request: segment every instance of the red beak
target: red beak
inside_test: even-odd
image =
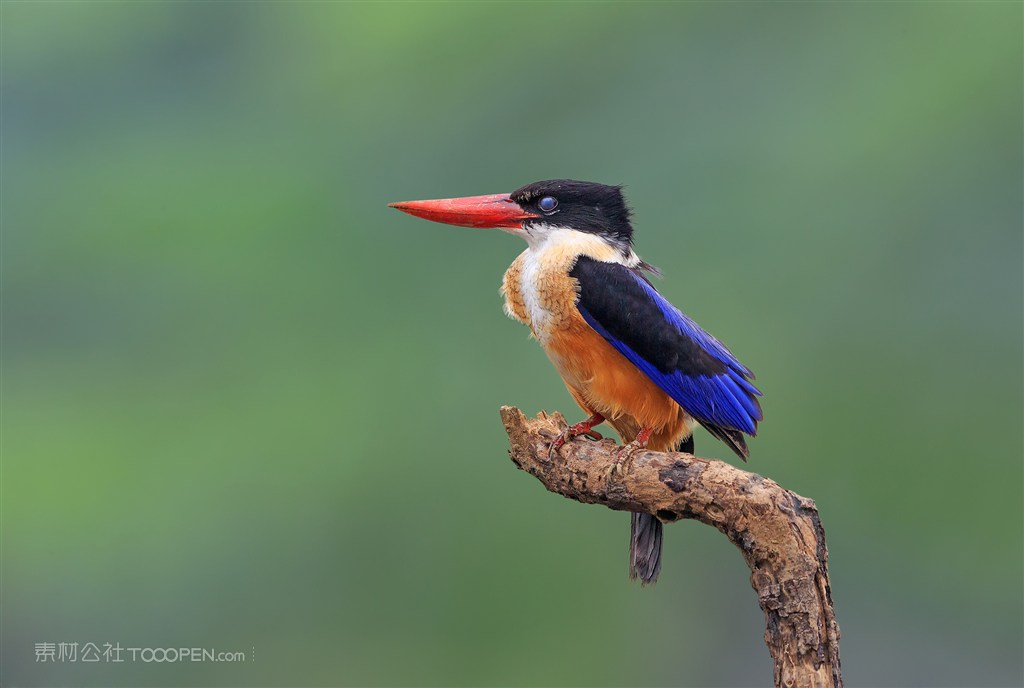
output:
[[[460,198],[401,202],[388,204],[389,206],[411,215],[432,221],[451,225],[482,228],[520,228],[522,220],[539,216],[525,211],[506,194],[497,194]]]

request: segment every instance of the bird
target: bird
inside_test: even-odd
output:
[[[550,453],[558,452],[565,443],[580,435],[603,439],[593,427],[606,422],[616,431],[622,443],[615,462],[627,461],[639,450],[694,452],[693,431],[699,425],[745,460],[750,454],[744,435],[755,436],[763,415],[753,374],[726,347],[661,295],[650,279],[662,273],[635,253],[631,213],[620,186],[565,179],[554,179],[530,183],[510,193],[393,203],[389,206],[413,216],[448,225],[500,229],[525,239],[527,246],[505,272],[500,289],[506,315],[529,328],[587,418],[568,427],[550,443]],[[629,577],[646,585],[656,582],[661,566],[664,527],[656,514],[632,513],[631,518]]]

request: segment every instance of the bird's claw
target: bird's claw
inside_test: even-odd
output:
[[[567,437],[567,429],[552,439],[548,451],[548,460],[554,458],[560,448],[565,444]]]
[[[583,435],[587,436],[596,441],[602,440],[604,436],[591,428],[593,427],[584,421],[565,428],[559,435],[554,438],[549,446],[548,457],[549,459],[553,458],[560,448],[568,441],[578,436]]]
[[[616,455],[616,463],[623,463],[631,459],[637,452],[646,448],[646,442],[642,442],[639,440],[634,440],[620,448]]]
[[[608,470],[608,477],[616,476],[623,473],[627,465],[631,463],[636,453],[645,449],[647,445],[647,441],[635,440],[625,445],[620,448],[615,457]]]

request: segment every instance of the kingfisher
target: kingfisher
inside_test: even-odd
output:
[[[694,452],[693,431],[699,424],[744,460],[750,455],[744,435],[755,436],[763,416],[752,374],[726,347],[668,301],[655,288],[648,276],[661,274],[634,251],[631,213],[619,186],[564,179],[534,182],[507,194],[391,203],[390,207],[427,220],[457,226],[500,229],[523,238],[528,245],[505,272],[500,290],[507,316],[528,326],[558,372],[572,397],[588,417],[566,429],[551,441],[550,452],[557,453],[567,441],[581,435],[602,439],[594,427],[606,421],[622,439],[617,464],[640,450]],[[645,585],[655,582],[660,571],[663,527],[656,515],[634,512],[631,516],[629,576]]]

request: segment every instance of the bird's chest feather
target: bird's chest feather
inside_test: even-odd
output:
[[[503,288],[506,298],[506,312],[512,317],[528,325],[532,335],[541,345],[563,378],[571,384],[582,384],[593,375],[594,353],[598,350],[610,348],[581,316],[576,305],[578,282],[568,275],[575,260],[564,261],[549,255],[533,255],[528,251],[522,255],[510,269]]]
[[[527,249],[513,263],[505,274],[501,291],[505,299],[505,311],[511,317],[529,326],[533,335],[545,346],[551,342],[552,338],[586,325],[576,308],[579,283],[568,274],[581,254],[604,260],[614,257],[614,250],[603,243],[582,233],[566,230],[562,236],[556,235]]]
[[[542,344],[546,343],[561,330],[568,328],[575,317],[579,317],[575,304],[577,299],[576,282],[568,274],[571,264],[549,253],[539,254],[528,252],[522,266],[519,282],[519,287],[528,322],[534,335]]]

